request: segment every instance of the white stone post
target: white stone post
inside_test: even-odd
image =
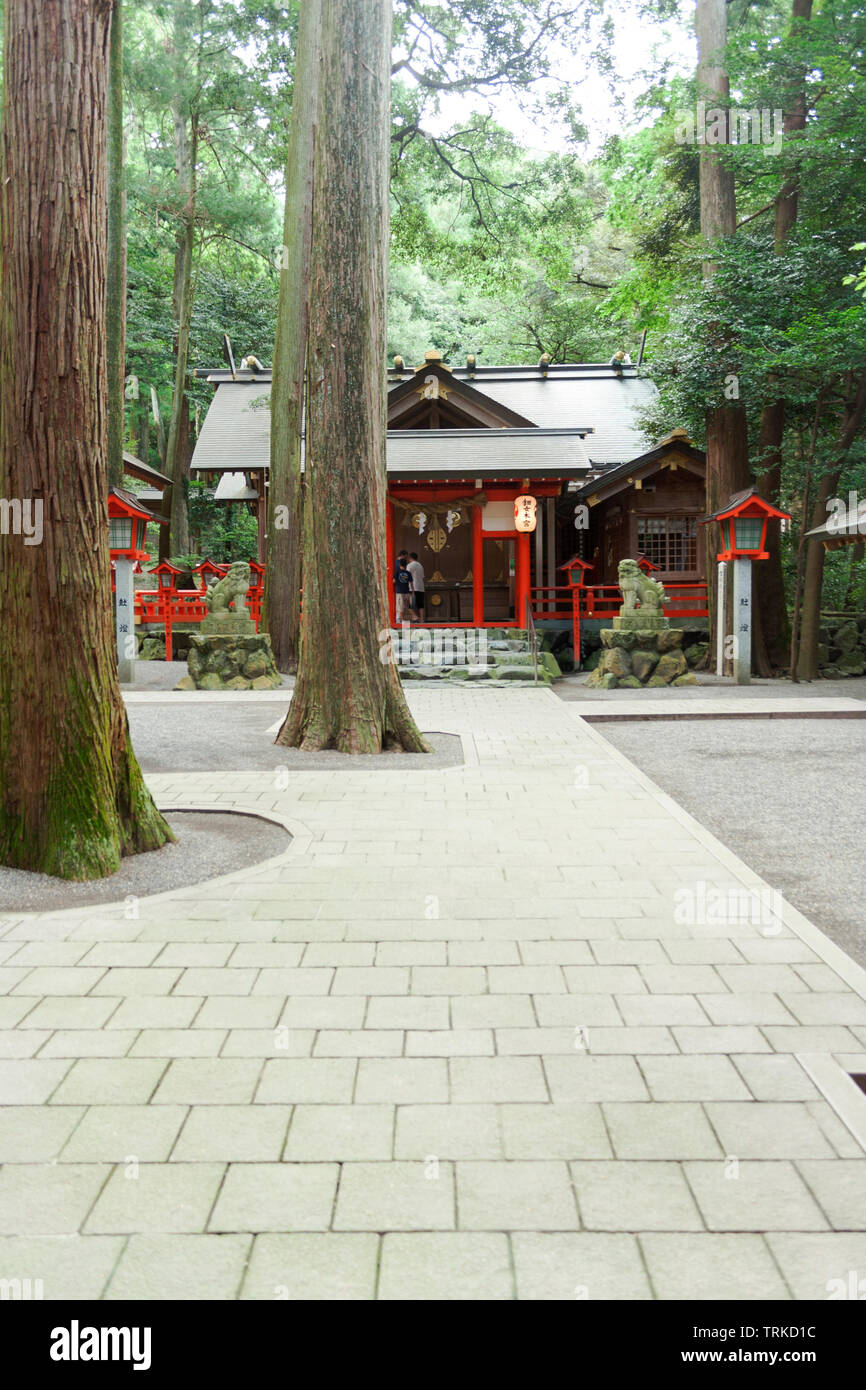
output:
[[[751,610],[752,588],[752,559],[739,557],[734,560],[734,632],[733,675],[737,684],[749,684],[751,677]]]
[[[137,647],[134,622],[134,595],[133,560],[129,558],[117,558],[115,562],[115,614],[118,668],[118,679],[123,684],[132,684],[134,680],[135,662],[137,658]]]
[[[716,656],[716,675],[724,676],[726,612],[727,566],[726,561],[719,561],[717,571],[717,597],[716,620],[717,633]]]

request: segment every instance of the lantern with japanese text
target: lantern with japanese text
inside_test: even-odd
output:
[[[535,496],[525,494],[517,497],[514,504],[515,527],[518,532],[533,532],[536,528],[537,520],[536,516],[537,502]]]

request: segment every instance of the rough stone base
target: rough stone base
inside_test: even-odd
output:
[[[189,675],[180,682],[176,689],[223,690],[257,690],[278,688],[281,684],[281,678],[276,668],[268,634],[252,634],[240,636],[191,634],[188,664]]]
[[[688,671],[688,663],[682,650],[683,634],[681,629],[643,630],[602,629],[601,634],[603,648],[600,661],[587,680],[587,686],[608,689],[621,688],[634,689],[697,684],[696,677]]]

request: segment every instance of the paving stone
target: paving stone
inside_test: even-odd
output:
[[[866,1183],[864,1179],[865,1160],[861,1157],[853,1160],[816,1161],[800,1160],[797,1164],[797,1169],[827,1216],[832,1227],[841,1230],[866,1230]],[[788,1223],[781,1229],[790,1229],[794,1223]]]
[[[29,1280],[32,1295],[48,1301],[99,1300],[124,1244],[124,1237],[63,1235],[58,1236],[0,1236],[0,1280]]]
[[[863,1300],[866,1289],[866,1234],[859,1232],[817,1234],[803,1233],[769,1233],[766,1240],[796,1300],[828,1301]]]
[[[406,1034],[405,1051],[408,1056],[493,1056],[495,1049],[492,1029],[463,1030],[457,1029],[427,1031],[411,1031]]]
[[[488,985],[488,972],[484,967],[454,966],[437,967],[431,966],[413,966],[411,972],[411,991],[413,995],[483,995],[487,993]]]
[[[117,1233],[154,1232],[178,1233],[202,1231],[223,1177],[225,1165],[197,1163],[174,1164],[160,1163],[141,1163],[135,1166],[125,1164],[114,1169],[88,1218],[84,1229],[89,1233]]]
[[[85,1112],[83,1107],[54,1107],[30,1105],[3,1105],[0,1109],[0,1163],[42,1163],[55,1159]]]
[[[228,943],[216,942],[172,942],[161,947],[157,963],[162,966],[199,967],[219,968],[226,965],[234,948]]]
[[[437,1103],[449,1100],[448,1062],[443,1058],[362,1058],[358,1063],[357,1083],[354,1100],[359,1104],[382,1102],[399,1104],[433,1102]]]
[[[256,1103],[346,1103],[351,1101],[356,1069],[359,1064],[352,1058],[279,1058],[266,1061],[255,1097]]]
[[[248,996],[259,974],[256,968],[213,968],[191,967],[183,970],[174,989],[175,996],[211,996],[230,995]]]
[[[499,1110],[504,1150],[506,1158],[528,1160],[586,1158],[610,1158],[612,1153],[600,1105],[580,1103],[547,1103],[543,1104],[500,1105]]]
[[[208,1226],[211,1231],[270,1231],[325,1230],[329,1226],[339,1170],[337,1164],[327,1163],[242,1163],[230,1165]]]
[[[184,1303],[199,1300],[228,1300],[236,1298],[244,1273],[246,1260],[252,1241],[248,1235],[133,1235],[128,1242],[110,1282],[106,1295],[107,1300],[132,1300],[137,1301],[170,1300]]]
[[[77,1232],[111,1171],[108,1166],[96,1164],[39,1164],[31,1162],[24,1164],[7,1163],[0,1170],[0,1230],[6,1235],[71,1235]]]
[[[693,995],[683,994],[677,995],[649,994],[644,996],[634,995],[615,995],[618,1008],[627,1026],[645,1026],[702,1025],[708,1021],[707,1016],[697,999]]]
[[[638,1059],[653,1100],[665,1101],[750,1100],[750,1093],[728,1057],[709,1055],[690,1055],[686,1056],[645,1056]]]
[[[64,1147],[61,1156],[62,1162],[81,1162],[124,1163],[133,1158],[142,1163],[161,1162],[167,1159],[187,1112],[184,1106],[165,1106],[110,1104],[90,1107]]]
[[[490,1104],[432,1105],[409,1104],[398,1106],[394,1157],[398,1159],[425,1159],[431,1155],[446,1159],[499,1159],[503,1153],[496,1107]]]
[[[511,995],[493,996],[480,995],[476,996],[458,996],[451,999],[451,1012],[452,1028],[461,1030],[488,1029],[500,1027],[533,1027],[537,1021],[531,997]]]
[[[828,1223],[791,1163],[750,1161],[733,1163],[726,1159],[722,1162],[686,1163],[684,1168],[707,1227],[713,1230],[756,1232],[783,1229],[826,1230]]]
[[[711,1103],[706,1106],[706,1112],[727,1153],[742,1159],[753,1158],[831,1158],[834,1152],[803,1104],[752,1101],[748,1103]]]
[[[674,1162],[608,1162],[571,1162],[570,1167],[582,1225],[588,1229],[615,1231],[667,1230],[686,1231],[703,1229],[701,1218],[679,1164]]]
[[[328,995],[336,971],[331,968],[323,968],[301,967],[296,969],[264,968],[259,971],[252,991],[254,995],[282,996],[299,995]],[[339,992],[357,994],[365,992],[358,988]]]
[[[779,1054],[770,1056],[735,1055],[731,1058],[755,1099],[763,1101],[804,1101],[817,1098],[820,1093],[795,1057]]]
[[[514,1295],[510,1253],[507,1235],[459,1231],[443,1233],[389,1233],[384,1236],[379,1284],[379,1299],[398,1301],[487,1301],[511,1300]]]
[[[649,1093],[636,1062],[631,1056],[596,1056],[575,1050],[571,1057],[550,1057],[545,1059],[544,1067],[553,1101],[594,1101],[617,1100],[644,1101],[649,1099]]]
[[[92,989],[93,995],[104,995],[119,998],[147,995],[163,996],[169,994],[182,974],[180,968],[130,968],[118,967],[106,969]],[[55,991],[45,990],[54,993],[73,992],[59,990]],[[193,993],[185,989],[182,993]]]
[[[488,969],[489,988],[492,994],[566,994],[566,984],[562,969],[557,965],[527,965],[525,966],[493,966]]]
[[[178,1058],[170,1062],[163,1078],[154,1096],[154,1104],[179,1102],[187,1105],[207,1104],[242,1104],[251,1102],[263,1067],[259,1059]]]
[[[455,1057],[449,1061],[452,1101],[457,1102],[516,1101],[544,1101],[549,1099],[541,1063],[538,1058],[510,1057],[470,1058]]]
[[[271,996],[258,995],[251,997],[225,996],[205,999],[194,1019],[194,1027],[199,1028],[251,1028],[256,1029],[275,1027],[288,1003],[284,995]]]
[[[534,1002],[538,1023],[546,1027],[570,1025],[574,1027],[600,1026],[622,1026],[622,1016],[612,996],[603,994],[571,994],[556,995],[535,995]]]
[[[294,1107],[283,1157],[287,1161],[310,1162],[332,1161],[387,1160],[392,1159],[395,1118],[393,1106],[388,1104],[322,1105],[299,1104]]]
[[[728,1055],[734,1052],[770,1053],[770,1047],[763,1035],[757,1027],[751,1025],[705,1026],[674,1026],[671,1031],[681,1051],[685,1053],[720,1053]]]
[[[105,1025],[108,1029],[136,1029],[187,1028],[191,1026],[203,1004],[200,998],[184,998],[157,996],[143,996],[122,1000]],[[203,1007],[207,1010],[207,1001]]]
[[[432,996],[410,996],[401,998],[390,996],[374,996],[370,998],[366,1019],[366,1028],[432,1030],[449,1028],[449,1001],[446,997]]]
[[[657,1297],[667,1300],[725,1301],[734,1300],[784,1300],[790,1297],[788,1290],[780,1276],[763,1237],[756,1234],[687,1234],[648,1233],[639,1238]]]
[[[132,1057],[214,1057],[219,1054],[227,1036],[226,1030],[185,1029],[147,1029],[138,1034],[130,1052]]]
[[[778,1052],[808,1053],[815,1052],[843,1052],[855,1049],[857,1045],[856,1033],[843,1026],[793,1026],[789,1027],[765,1026],[761,1028],[772,1048]]]
[[[378,1235],[370,1233],[299,1233],[290,1234],[262,1234],[255,1237],[241,1296],[245,1299],[292,1301],[327,1301],[372,1300],[375,1296],[379,1243]]]
[[[376,946],[376,966],[446,965],[448,948],[444,941],[416,941],[380,941]]]
[[[602,1105],[614,1152],[619,1159],[662,1159],[713,1158],[721,1155],[722,1149],[708,1122],[700,1105],[686,1102],[656,1102],[650,1105],[612,1102]]]
[[[311,1055],[316,1035],[315,1030],[290,1028],[281,1025],[274,1029],[234,1029],[230,1031],[220,1051],[222,1057],[303,1057]]]
[[[158,943],[135,941],[103,941],[94,943],[90,948],[77,942],[72,949],[86,951],[79,962],[82,967],[137,966],[148,966],[152,964],[162,949]],[[162,960],[160,964],[169,965],[173,962]]]
[[[22,971],[5,971],[9,992],[15,994],[23,994],[31,997],[43,995],[60,996],[83,996],[88,994],[106,973],[103,967],[84,968],[44,966]],[[104,990],[99,993],[113,992]],[[112,991],[119,994],[123,991]]]
[[[457,1163],[457,1188],[458,1224],[461,1229],[508,1230],[576,1230],[578,1223],[574,1197],[566,1163],[553,1161],[465,1162]]]
[[[739,991],[729,995],[699,995],[699,1002],[713,1024],[729,1025],[792,1024],[796,1019],[775,994],[746,991]]]
[[[517,1232],[511,1238],[514,1260],[518,1298],[523,1300],[572,1302],[576,1300],[609,1301],[628,1301],[650,1299],[652,1294],[637,1241],[632,1235],[590,1233],[568,1234],[532,1234]]]
[[[639,1028],[591,1026],[584,1030],[586,1051],[596,1054],[625,1054],[629,1055],[653,1053],[677,1053],[677,1044],[670,1029],[661,1027],[643,1027]]]
[[[650,991],[657,994],[668,995],[700,994],[712,992],[728,993],[728,988],[711,964],[650,964],[641,966],[640,972]]]
[[[848,1024],[866,1024],[866,1001],[851,992],[840,993],[824,991],[819,993],[799,992],[781,996],[783,1003],[801,1025]]]
[[[0,1061],[0,1105],[41,1104],[49,1099],[73,1064],[68,1060],[13,1059]]]
[[[448,944],[448,965],[453,966],[521,966],[520,950],[516,941],[504,941],[486,940],[484,941],[453,941]],[[575,943],[575,949],[582,950],[588,955],[588,948],[582,943]],[[542,963],[533,961],[525,957],[527,964]],[[544,943],[555,947],[558,943]],[[537,946],[542,943],[526,943]],[[416,962],[420,965],[428,962]]]
[[[228,965],[232,970],[247,967],[293,968],[300,965],[306,949],[301,943],[275,942],[242,942],[232,952]],[[333,962],[319,962],[305,959],[305,964],[314,965],[318,963],[329,964]]]
[[[76,1060],[69,1069],[63,1081],[51,1097],[52,1104],[66,1105],[133,1104],[146,1104],[152,1096],[167,1065],[164,1059],[98,1058]]]
[[[291,1106],[203,1105],[191,1108],[182,1130],[171,1152],[172,1162],[230,1162],[278,1161],[281,1156],[292,1110]],[[163,1107],[153,1107],[154,1112]]]
[[[564,971],[569,991],[576,994],[599,993],[608,995],[632,993],[645,993],[647,988],[637,967],[628,965],[565,966]]]
[[[333,1224],[335,1230],[411,1231],[418,1230],[452,1230],[455,1224],[454,1185],[453,1163],[433,1159],[429,1162],[347,1163],[342,1166],[339,1192]]]

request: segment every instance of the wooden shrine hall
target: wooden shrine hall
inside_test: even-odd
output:
[[[577,550],[591,566],[586,583],[603,583],[621,558],[637,558],[636,544],[653,545],[652,561],[661,578],[704,580],[703,561],[695,544],[677,549],[678,526],[691,539],[703,510],[703,456],[678,432],[652,450],[638,423],[639,412],[654,401],[656,388],[630,365],[540,363],[534,366],[481,366],[471,357],[463,367],[452,367],[430,351],[421,367],[407,367],[398,356],[389,372],[387,456],[387,564],[392,573],[399,550],[416,551],[426,573],[427,625],[525,625],[527,601],[537,619],[553,621],[566,613],[556,596],[568,593],[561,570]],[[216,388],[193,455],[192,471],[214,487],[214,501],[241,501],[258,515],[259,559],[264,557],[270,424],[270,370],[247,358],[243,368],[198,371]],[[652,514],[652,524],[615,525],[615,516],[635,500]],[[659,473],[665,484],[653,497],[652,474]],[[515,502],[528,497],[517,520]]]

